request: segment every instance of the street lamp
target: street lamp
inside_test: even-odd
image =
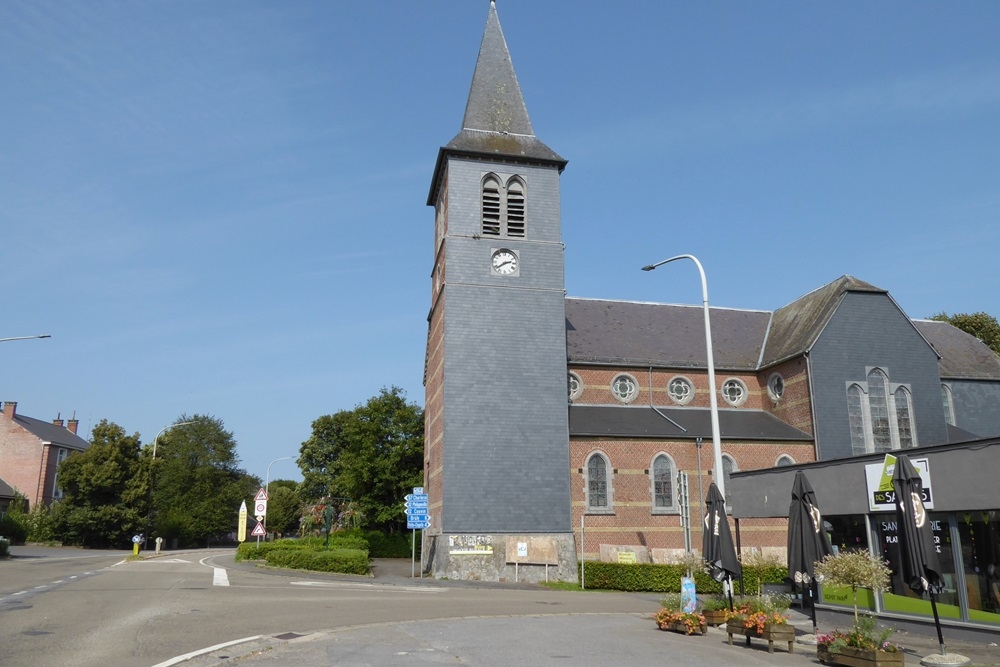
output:
[[[21,340],[38,339],[50,338],[52,336],[48,334],[42,334],[40,335],[24,336],[14,337],[0,338],[0,342],[4,342]]]
[[[711,420],[711,425],[714,454],[714,464],[713,475],[722,497],[726,497],[723,469],[717,399],[716,394],[713,350],[710,319],[707,282],[704,270],[698,259],[694,255],[685,254],[672,257],[653,264],[642,267],[642,271],[651,271],[662,265],[681,259],[690,259],[697,266],[701,281],[707,355],[707,359]]]
[[[265,489],[265,495],[268,495],[269,481],[269,473],[271,465],[276,462],[290,459],[295,458],[292,456],[284,456],[286,457],[281,457],[270,462],[267,467]]]
[[[183,422],[172,424],[166,426],[158,432],[154,439],[152,454],[152,459],[155,460],[157,445],[158,437],[168,430],[172,428],[195,423],[194,421],[187,421]]]

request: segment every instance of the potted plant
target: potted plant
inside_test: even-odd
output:
[[[720,595],[711,595],[703,598],[700,602],[700,610],[705,619],[707,624],[713,626],[718,626],[726,623],[726,616],[729,611],[729,603],[727,599]]]
[[[688,635],[697,634],[702,635],[706,633],[707,627],[705,616],[698,612],[683,612],[682,598],[680,594],[669,594],[661,602],[662,608],[655,614],[654,619],[658,627],[662,630],[670,630]]]
[[[888,638],[895,632],[890,628],[876,629],[876,618],[869,613],[861,614],[858,609],[858,590],[863,587],[877,593],[887,590],[890,582],[890,570],[882,560],[865,550],[847,550],[826,556],[816,564],[817,578],[827,583],[851,588],[853,596],[854,622],[852,629],[846,632],[838,630],[817,637],[817,657],[825,663],[847,665],[854,667],[864,666],[881,667],[902,667],[904,660],[902,649]]]
[[[786,596],[774,596],[761,595],[742,599],[738,607],[727,614],[726,628],[729,644],[732,644],[733,635],[742,635],[747,637],[748,646],[752,637],[768,640],[768,653],[773,653],[775,642],[786,642],[790,653],[794,651],[794,629],[788,622],[788,617],[783,612],[788,608],[790,601]]]

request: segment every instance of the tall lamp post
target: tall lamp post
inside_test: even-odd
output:
[[[39,339],[43,339],[52,337],[48,334],[43,334],[39,335],[25,336],[14,337],[0,338],[0,342],[16,341],[20,340]]]
[[[166,431],[173,428],[194,423],[192,420],[168,425],[164,427],[158,432],[154,438],[151,461],[149,487],[149,512],[147,518],[147,533],[151,533],[153,513],[152,503],[153,483],[153,473],[154,469],[153,465],[156,455],[158,438]]]
[[[266,470],[265,492],[265,496],[269,496],[269,474],[271,465],[279,461],[286,460],[294,458],[293,456],[284,456],[286,457],[281,457],[274,460],[269,463]],[[263,524],[266,533],[266,515],[264,515]],[[266,534],[265,537],[266,540]]]
[[[684,254],[665,259],[659,262],[642,267],[642,271],[651,271],[662,265],[681,259],[688,259],[694,262],[699,272],[701,281],[707,356],[708,377],[710,402],[711,426],[714,455],[713,477],[724,499],[726,496],[721,447],[717,397],[716,392],[713,351],[707,283],[704,270],[698,259],[694,255]]]

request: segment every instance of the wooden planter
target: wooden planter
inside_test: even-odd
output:
[[[860,649],[852,647],[843,647],[836,652],[829,651],[827,645],[817,645],[817,658],[825,664],[840,665],[847,667],[904,667],[904,652],[888,652]]]
[[[688,626],[682,622],[676,622],[664,626],[660,626],[660,630],[668,630],[682,634],[703,635],[707,632],[707,624],[702,624],[691,629],[690,633]]]
[[[739,620],[728,621],[726,628],[729,644],[732,645],[734,635],[746,636],[748,646],[751,638],[760,638],[768,641],[768,653],[774,653],[774,642],[787,643],[789,653],[794,653],[794,640],[795,636],[794,627],[789,624],[771,625],[765,625],[763,632],[758,633],[756,628],[745,628]]]
[[[701,611],[706,620],[707,625],[713,626],[717,626],[726,624],[726,609],[721,610]]]

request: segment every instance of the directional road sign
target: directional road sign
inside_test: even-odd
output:
[[[416,529],[422,530],[426,529],[430,527],[430,518],[428,517],[426,521],[412,521],[408,519],[407,525],[407,529],[415,530]]]
[[[407,522],[426,522],[430,520],[430,515],[426,514],[407,514]]]

